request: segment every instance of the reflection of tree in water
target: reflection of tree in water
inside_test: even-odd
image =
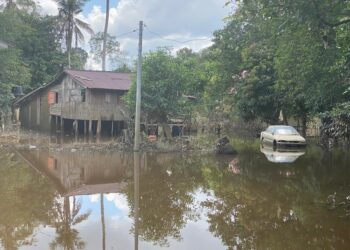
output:
[[[138,223],[139,234],[144,240],[149,241],[166,247],[169,243],[167,238],[171,237],[177,240],[181,240],[180,230],[185,226],[188,221],[196,219],[197,215],[192,208],[194,198],[193,193],[200,182],[200,176],[198,176],[200,169],[193,167],[195,164],[185,164],[192,159],[183,158],[179,155],[154,155],[147,158],[147,168],[141,170],[140,182],[139,213],[139,225]],[[127,193],[129,203],[132,207],[131,211],[134,211],[133,185],[130,183]]]
[[[70,203],[70,197],[64,197],[63,200],[57,199],[54,205],[54,207],[51,211],[50,216],[51,220],[51,224],[55,227],[57,235],[55,240],[50,243],[50,248],[53,249],[60,247],[59,249],[71,250],[78,249],[84,249],[85,243],[79,236],[79,232],[72,227],[82,222],[88,218],[91,212],[91,211],[86,212],[88,213],[79,214],[82,205],[80,201],[77,201],[75,197],[72,198],[72,206]]]
[[[8,250],[17,249],[25,245],[31,245],[35,241],[33,233],[35,228],[41,224],[46,224],[48,220],[47,212],[52,206],[55,193],[53,186],[44,178],[40,176],[27,166],[14,159],[13,155],[0,151],[0,161],[1,165],[0,170],[0,241],[0,248]]]
[[[329,212],[321,202],[325,194],[324,190],[328,187],[334,187],[335,181],[342,180],[349,185],[349,178],[340,176],[350,172],[344,167],[350,163],[338,161],[328,155],[320,158],[320,152],[316,152],[300,158],[295,164],[281,166],[262,160],[260,156],[250,152],[242,152],[239,156],[238,166],[239,174],[232,173],[227,169],[220,170],[207,165],[202,167],[206,185],[209,189],[214,191],[214,195],[201,204],[206,207],[210,231],[216,236],[220,238],[229,249],[237,248],[250,249],[254,248],[263,249],[267,248],[278,249],[288,247],[298,249],[331,247],[336,245],[341,248],[345,246],[344,240],[350,231],[344,229],[348,228],[349,223],[337,217],[330,216]],[[336,165],[340,170],[331,169],[331,165]],[[286,240],[286,234],[292,241]]]

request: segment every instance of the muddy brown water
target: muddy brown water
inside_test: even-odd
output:
[[[0,149],[0,249],[186,249],[350,249],[350,202],[346,198],[350,193],[350,155],[343,151],[324,152],[317,147],[309,146],[304,153],[285,150],[276,151],[256,148],[247,149],[232,157],[220,157],[202,154],[108,153],[79,150],[36,149],[30,150]]]

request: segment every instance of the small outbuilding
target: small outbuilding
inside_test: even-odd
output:
[[[120,134],[122,129],[125,128],[129,115],[123,102],[122,97],[129,89],[131,85],[131,75],[127,73],[122,73],[99,71],[64,70],[55,80],[32,91],[14,102],[14,108],[19,111],[19,120],[23,128],[46,132],[55,131],[59,131],[63,134],[88,135],[99,135],[102,133],[113,136]]]

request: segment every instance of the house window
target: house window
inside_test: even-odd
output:
[[[55,102],[56,104],[59,103],[59,97],[58,92],[55,92]]]
[[[86,89],[81,89],[81,100],[82,102],[86,102]]]
[[[48,104],[52,104],[57,103],[57,92],[51,91],[48,93]]]

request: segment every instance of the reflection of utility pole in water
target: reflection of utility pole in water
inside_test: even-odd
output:
[[[134,152],[134,240],[135,250],[138,250],[138,233],[139,215],[139,185],[140,165],[140,153],[138,152]]]
[[[106,239],[105,227],[104,210],[104,199],[103,201],[104,197],[102,192],[100,195],[100,206],[101,218],[102,234],[102,250],[105,250],[106,243],[105,245]]]

